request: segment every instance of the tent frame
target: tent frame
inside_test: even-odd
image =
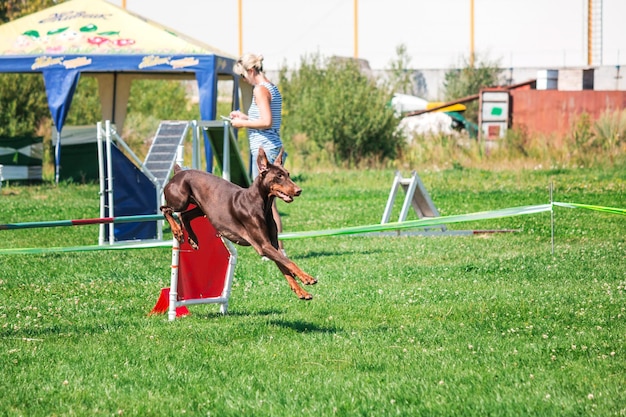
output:
[[[240,83],[240,79],[233,71],[235,58],[210,47],[102,0],[70,0],[0,26],[0,35],[6,39],[17,37],[28,37],[19,24],[27,21],[39,26],[43,21],[57,18],[60,12],[74,17],[82,15],[99,16],[119,16],[125,18],[127,23],[132,19],[132,26],[148,29],[159,36],[177,41],[170,47],[158,45],[163,50],[133,48],[109,50],[105,48],[66,50],[42,49],[41,53],[17,46],[3,50],[0,56],[0,73],[40,73],[44,80],[48,104],[54,126],[53,135],[56,139],[55,156],[55,182],[60,180],[62,131],[81,74],[97,77],[102,110],[102,120],[110,120],[121,131],[125,118],[131,83],[136,79],[160,79],[197,80],[201,120],[216,120],[218,79],[227,79],[233,81],[233,108],[240,108],[240,90],[247,108],[251,100],[252,87],[245,83]],[[212,172],[212,151],[210,146],[205,146],[207,171]],[[30,51],[20,55],[20,50]],[[138,39],[137,46],[144,40]]]

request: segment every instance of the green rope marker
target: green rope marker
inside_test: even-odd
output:
[[[605,207],[601,206],[584,204],[574,203],[568,203],[554,202],[553,204],[560,207],[573,208],[582,208],[590,210],[598,211],[606,213],[626,215],[626,209],[617,208],[613,207]]]
[[[626,215],[626,209],[575,203],[552,202],[547,204],[524,206],[460,215],[454,215],[400,222],[350,227],[317,231],[312,231],[285,233],[279,235],[280,240],[290,240],[330,236],[339,236],[421,228],[430,227],[445,224],[459,223],[525,215],[553,211],[554,206],[569,208],[582,208],[612,214]],[[108,250],[138,249],[160,247],[170,247],[173,243],[169,241],[156,242],[151,242],[127,244],[39,248],[18,248],[0,249],[0,255],[25,254],[39,254],[59,252],[78,252]],[[0,230],[8,230],[47,227],[72,226],[110,222],[117,223],[154,220],[161,217],[161,215],[141,215],[115,218],[68,220],[41,222],[19,223],[0,225]]]
[[[280,234],[279,239],[284,240],[330,236],[336,236],[377,232],[393,230],[401,230],[428,227],[439,225],[491,219],[532,214],[550,211],[553,207],[549,204],[542,204],[544,205],[526,206],[483,212],[462,215],[440,216],[440,217],[401,222],[349,227],[338,229],[332,229],[317,231],[297,232]]]

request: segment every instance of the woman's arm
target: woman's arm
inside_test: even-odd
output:
[[[263,130],[271,128],[272,124],[272,117],[270,104],[271,100],[271,95],[268,89],[263,86],[257,86],[254,90],[254,98],[258,108],[259,108],[260,118],[258,119],[252,120],[247,117],[240,117],[233,113],[238,113],[244,116],[242,112],[232,112],[231,117],[233,118],[231,123],[233,127],[238,128],[244,127]]]

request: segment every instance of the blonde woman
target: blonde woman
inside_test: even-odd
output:
[[[282,97],[277,87],[269,81],[263,71],[263,56],[248,53],[241,57],[234,66],[233,71],[254,88],[252,102],[247,115],[238,110],[230,113],[232,127],[238,128],[247,128],[252,159],[251,167],[253,179],[257,177],[259,173],[257,163],[259,146],[263,148],[269,161],[273,164],[283,145],[280,135],[282,103]],[[274,219],[278,229],[278,233],[282,233],[282,223],[274,201],[272,209]],[[283,151],[283,165],[288,153]],[[282,244],[279,240],[279,248],[284,251]]]

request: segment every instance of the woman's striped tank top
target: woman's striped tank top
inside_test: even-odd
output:
[[[282,97],[277,87],[270,83],[261,83],[260,85],[268,89],[271,96],[270,106],[272,117],[272,127],[268,129],[248,129],[250,148],[256,150],[261,146],[266,150],[277,148],[282,146],[282,142],[280,138],[280,129],[282,118],[281,114],[282,106]],[[260,114],[259,109],[254,97],[248,113],[249,119],[260,119]]]

